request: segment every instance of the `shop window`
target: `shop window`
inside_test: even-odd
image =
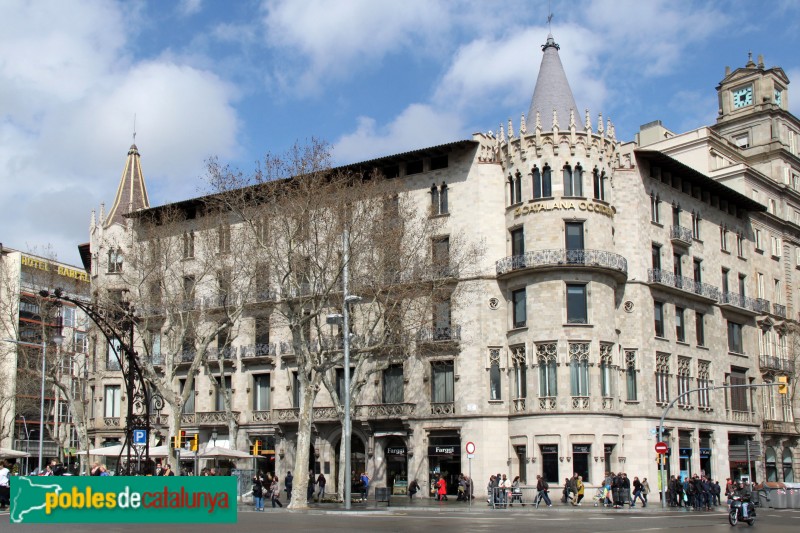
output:
[[[591,444],[573,444],[572,454],[573,472],[581,476],[584,484],[590,484],[590,479],[589,474],[590,470],[589,468],[591,452]]]
[[[543,476],[549,484],[556,484],[560,483],[559,474],[559,456],[558,445],[554,444],[550,445],[540,445],[540,450],[542,458],[542,474]]]

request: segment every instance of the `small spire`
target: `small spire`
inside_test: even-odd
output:
[[[513,129],[512,120],[510,117],[508,120],[508,135],[509,139],[512,139],[514,136]]]
[[[746,67],[751,68],[755,67],[757,65],[753,62],[752,57],[752,51],[748,51],[748,60],[746,66]]]
[[[520,129],[520,137],[524,136],[527,131],[526,118],[524,113],[522,113],[521,117],[520,126],[519,131]]]
[[[570,128],[574,128],[576,125],[575,118],[575,114],[574,109],[571,108],[570,111],[570,117],[569,126]]]
[[[591,120],[589,108],[587,107],[585,110],[585,120],[586,128],[590,133],[592,129]]]
[[[762,54],[759,54],[758,57],[758,68],[763,70],[765,65],[764,64],[764,58]]]
[[[557,112],[558,111],[554,108],[553,107],[552,124],[553,129],[555,129],[559,128]]]
[[[603,120],[602,113],[598,113],[598,134],[602,135],[604,132]]]
[[[535,128],[540,131],[541,131],[542,127],[541,126],[541,116],[539,111],[537,109],[536,113],[535,122]]]
[[[498,138],[500,142],[505,142],[506,138],[505,137],[504,127],[502,123],[500,125],[499,131]]]

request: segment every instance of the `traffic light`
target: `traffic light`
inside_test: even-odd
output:
[[[253,443],[250,448],[250,454],[256,456],[260,455],[261,453],[262,441],[257,439]]]
[[[172,437],[172,447],[176,449],[177,449],[181,448],[186,437],[186,432],[181,430],[180,434]]]
[[[778,389],[778,393],[784,395],[788,393],[788,376],[777,376]]]
[[[190,450],[196,452],[198,449],[198,434],[196,433],[192,435],[188,441],[190,444]]]

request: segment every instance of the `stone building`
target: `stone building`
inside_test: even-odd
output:
[[[792,393],[780,396],[774,387],[710,390],[683,395],[666,417],[667,471],[674,476],[704,472],[716,479],[746,476],[791,481],[800,462],[794,382],[800,300],[800,121],[788,112],[788,78],[780,68],[765,68],[761,60],[726,74],[718,88],[720,105],[717,124],[677,135],[656,121],[644,125],[633,142],[618,141],[612,122],[578,109],[559,58],[559,45],[548,35],[530,108],[517,125],[510,120],[495,133],[475,134],[472,139],[378,158],[352,167],[373,167],[400,179],[421,210],[445,219],[445,231],[484,244],[478,275],[459,280],[474,296],[435,321],[420,341],[438,346],[428,357],[411,358],[367,384],[354,408],[353,469],[371,472],[375,486],[392,485],[400,475],[426,484],[437,474],[444,474],[452,488],[459,473],[471,470],[478,487],[493,473],[504,472],[531,484],[540,473],[554,484],[576,472],[595,487],[609,470],[657,480],[656,428],[666,405],[691,389],[722,385],[762,384],[788,375]],[[288,339],[261,334],[257,318],[246,320],[232,350],[215,353],[224,360],[237,423],[249,444],[261,440],[268,453],[259,468],[285,473],[293,464],[298,398]],[[114,209],[92,224],[92,241],[84,253],[97,286],[111,286],[132,235],[130,222],[117,214],[149,208],[135,145],[131,150]],[[217,393],[200,379],[191,404],[182,414],[183,428],[202,443],[226,444],[227,427]],[[330,477],[336,470],[342,430],[335,411],[323,392],[315,405],[312,467]],[[95,416],[95,445],[119,438],[119,418]],[[113,368],[98,369],[93,387],[115,387]],[[463,447],[471,440],[478,447],[470,465]]]

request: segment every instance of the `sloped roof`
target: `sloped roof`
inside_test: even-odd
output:
[[[553,125],[553,109],[557,112],[558,125],[561,130],[569,129],[570,111],[574,111],[576,127],[579,131],[584,128],[581,116],[576,104],[558,52],[560,47],[549,34],[546,43],[542,45],[543,55],[531,103],[527,117],[527,124],[534,124],[536,112],[540,113],[542,129],[549,132]]]
[[[124,214],[150,207],[149,200],[140,164],[140,155],[137,147],[134,143],[129,149],[125,165],[118,188],[114,203],[105,220],[103,227],[107,228],[114,224],[125,225]]]

